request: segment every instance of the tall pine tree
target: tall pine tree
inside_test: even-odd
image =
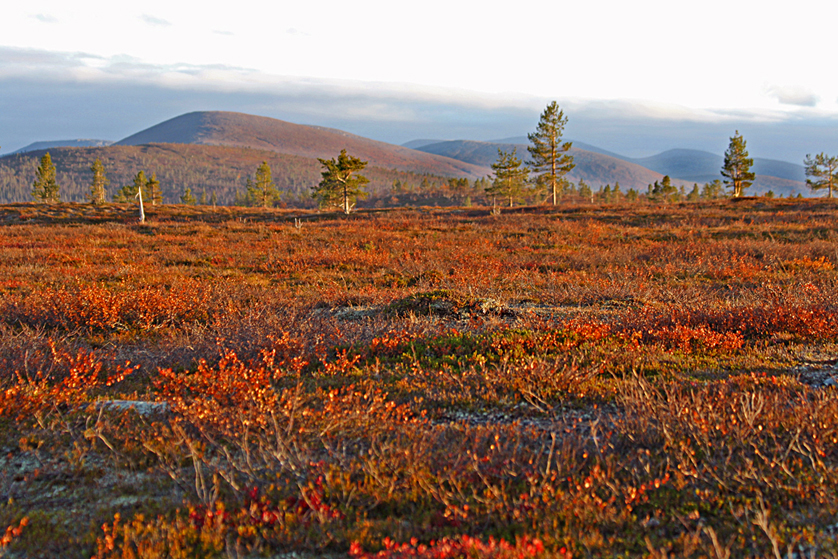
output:
[[[536,175],[536,183],[538,187],[552,197],[552,204],[556,205],[563,183],[563,177],[575,167],[572,156],[568,153],[572,146],[572,142],[562,142],[562,136],[567,120],[555,100],[546,107],[539,120],[536,132],[527,135],[532,145],[527,147],[532,159],[529,164]]]
[[[60,202],[59,186],[56,181],[56,169],[48,151],[41,159],[40,164],[36,172],[36,179],[33,184],[32,196],[43,203],[53,203]]]
[[[748,157],[748,152],[746,148],[746,143],[744,139],[737,130],[734,136],[730,138],[730,143],[724,157],[724,161],[721,173],[727,179],[723,182],[732,188],[734,197],[740,197],[743,193],[752,183],[755,177],[755,173],[750,171],[753,164],[753,159]]]

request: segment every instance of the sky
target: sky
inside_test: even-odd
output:
[[[556,99],[568,118],[565,137],[637,158],[673,148],[694,148],[722,154],[737,129],[746,139],[751,156],[776,158],[799,163],[807,153],[838,154],[838,83],[830,64],[838,5],[808,0],[780,4],[748,0],[704,0],[697,2],[642,0],[476,2],[428,0],[420,3],[340,0],[268,3],[243,0],[218,5],[174,0],[133,2],[44,0],[36,3],[17,2],[4,6],[0,24],[0,151],[5,154],[35,141],[83,138],[118,140],[167,119],[195,110],[230,110],[340,129],[396,144],[420,138],[490,140],[531,133],[545,104]]]

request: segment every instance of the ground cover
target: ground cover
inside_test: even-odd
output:
[[[755,200],[670,205],[533,207],[495,214],[480,208],[370,211],[349,216],[272,210],[170,206],[152,208],[144,225],[126,205],[0,205],[0,525],[6,530],[0,548],[9,557],[285,557],[289,554],[371,557],[737,557],[834,556],[838,489],[838,305],[835,301],[838,226],[831,200]]]

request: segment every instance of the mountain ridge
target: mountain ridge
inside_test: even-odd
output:
[[[70,139],[68,140],[37,141],[30,144],[8,154],[7,155],[17,154],[46,149],[61,147],[105,147],[114,143],[108,140],[92,139]]]
[[[625,188],[643,189],[649,184],[668,174],[675,184],[687,186],[706,183],[723,178],[720,173],[724,157],[708,152],[684,148],[671,149],[652,156],[641,158],[629,158],[580,142],[573,141],[571,152],[578,166],[567,177],[572,180],[582,179],[596,186],[618,182]],[[470,163],[491,165],[497,157],[497,148],[509,152],[516,148],[518,157],[529,160],[526,138],[517,136],[491,142],[478,142],[467,140],[451,140],[427,144],[414,148],[456,158],[461,157]],[[808,192],[803,166],[784,161],[764,158],[754,158],[754,170],[757,176],[748,194],[766,194],[769,190],[785,196]],[[629,166],[620,165],[619,161]]]
[[[272,118],[225,111],[197,111],[178,116],[157,124],[118,141],[114,145],[139,145],[155,143],[213,145],[269,150],[304,157],[330,159],[336,157],[342,149],[374,166],[418,173],[427,173],[448,176],[466,176],[473,179],[486,175],[488,169],[457,160],[366,138],[339,130],[323,127],[296,124]]]

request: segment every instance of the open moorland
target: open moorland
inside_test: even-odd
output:
[[[493,215],[487,208],[370,210],[347,216],[294,210],[185,206],[151,207],[144,225],[129,205],[0,205],[0,536],[0,555],[35,558],[256,557],[452,558],[457,557],[826,557],[838,555],[838,271],[838,206],[830,200],[746,199],[660,205],[524,207]]]

